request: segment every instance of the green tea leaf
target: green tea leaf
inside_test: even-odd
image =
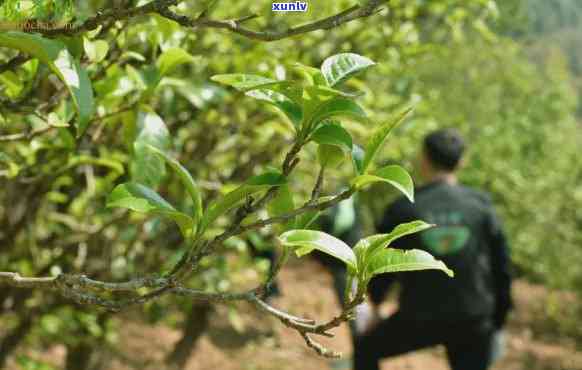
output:
[[[368,266],[367,272],[368,276],[372,277],[379,274],[388,273],[434,269],[440,270],[444,272],[450,277],[454,277],[454,272],[447,267],[442,261],[435,259],[432,255],[425,251],[413,249],[411,250],[404,250],[388,248],[376,253]]]
[[[92,41],[87,38],[83,38],[83,46],[86,54],[90,61],[94,63],[97,63],[101,61],[105,58],[107,54],[109,49],[109,45],[106,41],[102,40],[98,40]]]
[[[313,210],[304,213],[297,217],[295,227],[298,229],[309,229],[312,224],[316,221],[319,216],[321,212],[321,211],[317,210]]]
[[[277,194],[274,199],[268,204],[269,217],[275,217],[290,213],[295,210],[295,205],[294,201],[293,196],[288,185],[284,184],[279,187]],[[283,231],[287,230],[295,226],[295,216],[285,223],[283,227]]]
[[[321,70],[329,86],[332,87],[348,79],[355,74],[377,64],[365,57],[352,53],[342,53],[330,57],[325,60],[322,65]]]
[[[395,127],[403,121],[412,110],[412,108],[408,108],[402,113],[394,120],[386,123],[380,126],[375,130],[370,139],[366,147],[365,152],[365,156],[363,161],[362,172],[365,173],[368,169],[372,163],[372,162],[390,133]]]
[[[219,83],[231,86],[240,91],[247,91],[262,87],[267,84],[276,83],[279,81],[258,75],[246,74],[219,74],[211,77],[211,80]]]
[[[202,206],[202,200],[200,191],[198,186],[189,171],[180,164],[177,160],[161,150],[148,144],[147,147],[152,151],[162,157],[165,161],[174,171],[179,176],[182,183],[187,190],[194,204],[194,219],[196,223],[201,219],[203,213]]]
[[[127,75],[135,85],[137,89],[144,91],[143,96],[145,101],[147,96],[152,96],[154,91],[159,84],[162,80],[162,76],[158,68],[154,65],[146,65],[138,70],[129,64],[128,63],[125,67]]]
[[[341,125],[335,122],[330,122],[332,123],[322,125],[312,134],[311,139],[319,144],[333,145],[338,147],[347,153],[351,153],[353,144],[351,136],[348,131],[344,129]]]
[[[175,208],[152,189],[144,185],[133,182],[129,182],[117,186],[108,197],[107,208],[115,207],[126,208],[141,213],[162,215],[175,221],[178,225],[183,235],[187,238],[191,233],[195,224],[193,219],[189,216],[176,210]]]
[[[133,145],[134,151],[134,160],[132,164],[132,179],[137,182],[141,183],[153,188],[157,187],[162,179],[165,175],[165,168],[164,159],[160,158],[157,154],[153,153],[148,149],[148,145],[164,151],[168,149],[170,145],[170,137],[169,132],[164,122],[154,111],[144,110],[138,113],[136,124],[136,128],[137,134]]]
[[[246,95],[269,103],[280,109],[290,120],[295,127],[299,127],[303,117],[302,107],[286,96],[278,92],[266,89],[255,89],[257,90],[248,91]]]
[[[47,39],[37,35],[23,32],[12,31],[0,33],[0,47],[6,47],[18,50],[34,57],[47,64],[52,71],[61,79],[69,91],[73,99],[78,115],[78,121],[76,126],[78,138],[84,133],[91,118],[94,112],[93,99],[93,92],[90,80],[85,69],[81,68],[79,61],[72,56],[64,43],[56,40]]]
[[[346,152],[342,148],[335,145],[321,144],[318,147],[318,157],[321,167],[335,168],[341,164],[345,160],[346,156]]]
[[[321,71],[319,69],[309,66],[304,65],[300,63],[294,63],[293,68],[300,72],[308,82],[311,85],[327,86],[327,82]]]
[[[414,202],[414,185],[412,179],[406,170],[399,166],[395,165],[390,165],[377,170],[370,174],[359,175],[352,180],[352,185],[358,190],[369,184],[376,182],[386,182],[392,185],[402,192],[411,202]]]
[[[397,226],[388,234],[377,234],[361,239],[354,248],[354,251],[358,258],[359,266],[365,267],[373,256],[381,250],[391,245],[394,240],[409,235],[434,227],[435,225],[426,223],[423,221],[419,220],[401,224]]]
[[[348,117],[360,121],[367,122],[368,118],[364,110],[355,102],[347,98],[337,97],[324,102],[316,108],[310,120],[310,127],[316,127],[318,123],[330,118],[343,116],[344,117]]]
[[[286,179],[282,174],[276,171],[271,171],[264,174],[252,177],[247,182],[236,189],[228,193],[221,198],[211,204],[206,211],[202,220],[201,221],[201,230],[206,230],[206,228],[220,216],[233,208],[246,198],[251,195],[261,191],[266,190],[274,186],[280,186],[286,184]]]
[[[223,74],[213,76],[211,79],[216,82],[231,86],[240,91],[245,92],[250,96],[260,100],[266,101],[276,106],[284,112],[291,120],[294,125],[298,127],[303,117],[302,102],[302,90],[300,86],[290,81],[270,79],[259,75],[245,74]]]
[[[182,64],[195,62],[196,58],[183,49],[182,48],[174,47],[175,48],[170,48],[163,52],[159,57],[156,64],[161,76],[164,76],[169,74],[178,66]]]
[[[310,253],[314,250],[318,250],[330,255],[341,260],[349,266],[354,269],[356,268],[356,258],[354,253],[350,247],[342,241],[330,235],[320,231],[308,230],[291,230],[279,236],[279,239],[283,246],[293,249],[299,257]]]
[[[316,116],[318,109],[326,102],[338,96],[332,91],[321,86],[307,86],[302,90],[301,100],[301,104],[303,112],[303,121],[304,129],[313,129],[315,126],[311,124],[315,115]]]

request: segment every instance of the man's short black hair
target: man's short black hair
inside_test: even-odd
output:
[[[426,136],[424,140],[424,151],[430,162],[437,168],[448,171],[452,171],[456,169],[463,155],[465,148],[465,143],[458,130],[448,128],[435,131]]]

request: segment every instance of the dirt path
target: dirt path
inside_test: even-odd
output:
[[[186,370],[206,370],[210,369],[231,370],[324,370],[333,368],[329,361],[318,356],[305,346],[298,334],[284,327],[269,317],[265,317],[249,307],[243,306],[242,313],[236,322],[238,330],[233,329],[228,318],[228,308],[220,307],[213,317],[210,331],[202,338],[196,351],[187,363]],[[566,338],[558,338],[545,335],[543,329],[543,302],[547,291],[542,287],[518,281],[515,286],[516,310],[509,321],[508,340],[508,355],[492,370],[582,370],[582,352],[576,350],[576,343]],[[331,278],[319,265],[308,260],[293,264],[281,273],[283,295],[274,302],[276,306],[298,315],[323,320],[337,313],[338,307],[331,286]],[[134,368],[146,363],[151,368],[161,368],[155,364],[160,362],[179,336],[177,331],[164,326],[149,326],[136,322],[127,321],[121,334],[121,354],[133,362]],[[443,348],[433,348],[383,362],[382,370],[447,370]],[[347,329],[343,326],[335,330],[336,337],[321,342],[334,349],[344,352],[344,357],[349,358],[351,350]],[[57,347],[43,353],[42,357],[57,363],[62,362],[63,350]],[[110,370],[133,370],[128,360],[116,359]]]
[[[220,310],[213,321],[211,332],[204,337],[197,352],[192,357],[187,366],[187,370],[219,369],[224,370],[319,370],[331,368],[329,362],[313,353],[296,333],[267,318],[261,316],[249,308],[242,318],[245,329],[240,333],[232,329],[226,319],[226,310]],[[508,337],[508,355],[492,370],[582,370],[582,353],[575,350],[575,343],[562,338],[545,338],[533,324],[543,311],[542,302],[547,291],[542,287],[518,281],[515,286],[516,310],[510,319]],[[338,306],[332,290],[331,277],[316,263],[302,261],[283,271],[281,276],[283,296],[275,301],[276,305],[296,314],[322,319],[328,318],[335,314]],[[447,370],[443,348],[436,348],[384,361],[382,370]],[[342,351],[348,358],[351,351],[347,329],[343,326],[336,330],[336,337],[322,342],[330,347]],[[136,332],[143,332],[144,346],[152,337],[163,338],[166,346],[176,339],[176,334],[164,328],[152,329],[153,333],[145,333],[143,329],[138,327]],[[136,351],[142,346],[138,343],[134,343]],[[160,337],[159,329],[165,334]]]

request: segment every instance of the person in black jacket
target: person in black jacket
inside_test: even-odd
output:
[[[430,134],[425,138],[420,163],[420,172],[426,184],[416,190],[415,204],[401,197],[389,207],[377,228],[380,233],[388,233],[398,224],[415,220],[423,220],[438,226],[419,233],[399,239],[394,247],[405,249],[423,249],[442,261],[455,272],[455,278],[450,278],[441,272],[433,270],[382,275],[372,280],[369,286],[369,294],[374,308],[379,305],[396,278],[401,284],[398,311],[383,321],[377,320],[356,342],[354,353],[354,370],[377,370],[380,359],[440,344],[446,347],[448,361],[453,370],[485,370],[491,365],[494,334],[501,330],[512,305],[510,292],[509,251],[505,237],[489,196],[484,193],[459,184],[456,175],[465,147],[463,139],[454,129],[443,129]]]

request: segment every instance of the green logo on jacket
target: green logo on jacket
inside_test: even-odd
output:
[[[466,244],[471,234],[470,229],[464,226],[457,225],[455,226],[439,226],[435,228],[427,230],[421,234],[423,242],[430,252],[437,255],[448,255],[456,253],[462,249]]]

